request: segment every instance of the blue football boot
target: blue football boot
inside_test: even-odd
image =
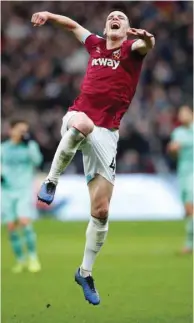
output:
[[[97,305],[100,303],[100,298],[98,293],[96,289],[95,290],[94,282],[94,278],[93,280],[92,276],[82,277],[80,274],[80,268],[79,268],[76,273],[75,276],[75,281],[82,287],[85,298],[90,304]]]
[[[54,198],[56,189],[56,184],[48,180],[43,183],[38,194],[38,200],[39,200],[49,205],[51,204]]]

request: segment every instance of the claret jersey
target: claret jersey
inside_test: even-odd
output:
[[[138,82],[144,57],[136,52],[131,51],[131,47],[134,41],[134,40],[125,40],[121,46],[110,50],[106,49],[106,40],[91,33],[87,38],[85,42],[85,46],[90,56],[85,76],[82,83],[80,94],[68,111],[81,111],[86,113],[93,121],[95,125],[109,129],[112,128],[118,128],[121,120],[124,114],[127,110],[134,96]]]

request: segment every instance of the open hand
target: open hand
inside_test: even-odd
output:
[[[138,38],[146,40],[146,39],[150,39],[155,36],[153,36],[153,35],[145,30],[141,29],[129,28],[128,32],[126,33],[129,35],[137,36]]]
[[[46,12],[39,12],[32,15],[31,22],[32,22],[34,26],[40,26],[44,25],[49,18],[49,12],[45,11]]]

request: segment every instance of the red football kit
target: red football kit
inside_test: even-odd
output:
[[[69,109],[69,111],[80,111],[85,113],[93,121],[96,126],[103,127],[109,129],[114,128],[118,128],[121,120],[124,114],[127,110],[134,96],[138,82],[144,57],[136,52],[131,51],[131,47],[134,41],[135,40],[130,40],[124,41],[121,47],[108,50],[106,48],[106,40],[95,35],[91,34],[85,41],[85,46],[90,55],[87,70],[81,86],[81,93]]]

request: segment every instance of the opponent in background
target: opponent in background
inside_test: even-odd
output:
[[[15,273],[21,273],[24,269],[28,269],[31,272],[36,272],[40,271],[41,267],[37,254],[36,245],[36,235],[33,228],[32,223],[33,212],[35,212],[35,205],[33,202],[33,194],[34,175],[35,169],[42,163],[42,156],[38,144],[33,140],[31,140],[29,132],[29,126],[27,122],[23,120],[16,120],[10,123],[10,138],[6,141],[2,143],[1,150],[1,191],[2,203],[1,207],[2,215],[2,220],[7,226],[9,238],[13,252],[16,258],[16,263],[12,270]]]
[[[194,178],[193,173],[194,169],[193,156],[193,141],[194,137],[193,128],[193,113],[189,106],[182,106],[179,110],[178,118],[181,124],[181,125],[174,130],[171,135],[171,141],[168,146],[168,151],[172,156],[176,156],[177,160],[177,172],[180,190],[181,198],[184,204],[186,219],[186,238],[184,247],[182,253],[193,253],[193,180]]]

